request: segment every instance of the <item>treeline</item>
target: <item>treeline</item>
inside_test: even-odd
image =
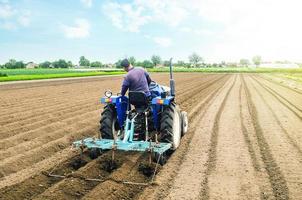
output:
[[[11,59],[6,63],[0,66],[0,68],[14,69],[25,68],[78,68],[76,67],[83,68],[89,68],[87,67],[96,68],[121,68],[121,63],[122,59],[120,59],[116,62],[112,64],[104,64],[99,61],[94,61],[92,62],[84,56],[80,56],[78,64],[74,64],[70,61],[67,61],[63,59],[58,60],[53,62],[47,61],[37,64],[32,62],[26,63],[22,61],[16,61],[15,59]],[[242,59],[237,63],[227,63],[223,62],[209,64],[204,62],[204,60],[201,56],[196,53],[192,53],[188,58],[189,63],[181,60],[173,61],[173,66],[190,68],[207,67],[247,67],[250,63],[249,59]],[[135,66],[140,66],[146,68],[162,67],[166,67],[170,65],[170,60],[164,60],[158,55],[153,55],[148,59],[141,61],[137,61],[134,56],[128,57],[131,64]],[[259,66],[261,62],[261,56],[256,56],[252,58],[253,63],[257,66]]]
[[[14,59],[10,59],[9,61],[2,65],[0,65],[0,68],[13,69],[19,69],[26,68],[28,65],[28,68],[72,68],[77,66],[78,65],[74,65],[71,61],[67,61],[63,59],[60,59],[52,62],[48,61],[43,62],[38,64],[32,62],[26,63],[25,63],[22,61],[17,61]],[[103,64],[100,62],[99,61],[91,62],[83,56],[80,57],[79,66],[86,67],[99,67],[97,68],[103,67]]]
[[[13,69],[20,69],[25,68],[30,65],[31,66],[27,68],[70,68],[74,66],[71,61],[65,61],[64,59],[60,59],[56,61],[52,62],[46,61],[39,64],[36,64],[32,62],[26,63],[25,63],[22,61],[17,61],[14,59],[10,59],[8,62],[2,65],[0,65],[0,68]]]
[[[63,59],[58,60],[53,62],[47,61],[37,64],[32,62],[26,63],[22,61],[16,61],[15,59],[11,59],[6,63],[0,67],[10,69],[31,68],[67,68],[80,67],[84,68],[88,67],[97,68],[103,68],[107,67],[112,68],[121,68],[120,62],[121,64],[122,59],[120,59],[116,62],[112,64],[104,64],[99,61],[95,61],[91,62],[90,60],[83,56],[82,55],[79,59],[78,65],[74,65],[71,61],[67,61]],[[146,68],[151,68],[165,66],[169,66],[170,63],[169,60],[163,60],[159,55],[153,55],[149,60],[147,59],[142,61],[138,61],[132,56],[128,58],[131,64],[135,66],[140,66]],[[173,65],[177,66],[188,67],[198,67],[202,65],[203,60],[200,56],[194,53],[189,57],[190,62],[188,63],[181,61],[174,62]]]
[[[26,64],[22,61],[17,61],[14,59],[10,59],[8,62],[3,65],[0,65],[0,68],[15,69],[21,68],[25,68],[26,66]]]
[[[150,60],[147,59],[143,61],[136,61],[135,57],[129,57],[128,59],[132,65],[136,66],[140,66],[146,68],[162,67],[166,67],[170,65],[170,61],[168,60],[164,60],[158,55],[155,55],[151,56]],[[202,61],[204,61],[202,57],[195,53],[193,53],[193,54],[189,56],[189,62],[185,62],[180,60],[175,62],[174,60],[173,65],[173,66],[184,67],[200,67],[205,66],[205,63]],[[122,58],[115,63],[115,65],[117,68],[121,68],[121,64]]]

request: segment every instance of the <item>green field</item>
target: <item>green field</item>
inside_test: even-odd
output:
[[[108,70],[86,71],[80,71],[69,69],[0,69],[0,82],[9,81],[30,80],[43,79],[60,78],[77,77],[92,76],[96,76],[117,75],[125,73],[120,70]]]
[[[85,69],[81,70],[69,69],[0,69],[0,82],[9,81],[27,80],[44,79],[58,78],[77,77],[92,76],[96,76],[117,75],[126,73],[121,69],[93,69],[93,71],[86,71]],[[190,68],[177,67],[173,68],[173,72],[189,72],[212,73],[271,73],[282,74],[286,78],[290,78],[296,80],[301,81],[302,73],[302,68],[298,69],[280,69],[258,68]],[[169,68],[167,66],[162,68],[158,68],[146,69],[150,72],[169,72]]]

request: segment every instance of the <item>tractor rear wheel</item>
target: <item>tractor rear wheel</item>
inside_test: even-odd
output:
[[[119,129],[119,126],[117,120],[117,116],[115,107],[111,104],[109,104],[105,106],[103,111],[101,115],[100,126],[100,130],[101,138],[106,139],[113,139]]]
[[[180,143],[181,135],[181,122],[182,122],[181,118],[180,109],[176,105],[175,103],[171,103],[170,105],[164,108],[161,118],[160,124],[160,134],[161,132],[160,138],[160,142],[164,142],[171,143],[172,145],[172,150],[176,150],[178,147]]]

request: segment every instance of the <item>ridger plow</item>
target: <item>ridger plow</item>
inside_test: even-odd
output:
[[[113,96],[111,91],[105,91],[105,97],[101,97],[101,103],[106,104],[101,116],[100,125],[100,133],[98,138],[88,138],[74,142],[73,146],[80,149],[81,151],[88,150],[92,157],[97,157],[102,152],[111,150],[111,158],[109,170],[113,170],[116,166],[115,161],[117,151],[134,151],[148,153],[148,163],[150,171],[145,173],[152,176],[151,182],[152,184],[159,165],[164,165],[169,155],[178,148],[182,136],[187,132],[188,124],[187,114],[179,109],[175,101],[175,83],[173,79],[172,66],[172,58],[170,61],[170,87],[162,86],[152,81],[149,86],[151,94],[151,98],[146,96],[144,92],[133,91],[129,91],[128,97],[119,95]],[[126,184],[131,184],[146,185],[151,183],[138,183],[123,181]],[[85,179],[92,181],[105,181],[98,179]],[[151,167],[152,163],[156,163],[155,167]],[[56,176],[58,175],[48,174],[51,176]]]

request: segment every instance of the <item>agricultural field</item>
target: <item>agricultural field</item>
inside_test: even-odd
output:
[[[65,69],[60,68],[54,69],[49,69],[37,68],[35,69],[0,69],[0,82],[16,81],[29,80],[46,79],[63,78],[78,77],[95,76],[118,75],[126,73],[120,68],[81,68],[77,69],[73,68]],[[207,67],[197,68],[177,67],[173,67],[173,72],[185,72],[192,73],[190,72],[207,73],[273,73],[284,78],[289,78],[298,81],[302,82],[302,68],[295,69],[261,68],[235,67]],[[169,67],[157,67],[153,68],[148,68],[147,71],[150,72],[169,72]]]
[[[61,78],[80,77],[91,76],[100,76],[113,75],[117,75],[122,74],[124,73],[120,70],[116,69],[92,69],[94,68],[88,69],[46,69],[39,68],[35,69],[0,69],[0,82],[14,81],[27,80],[48,79]]]
[[[159,168],[152,185],[127,185],[124,181],[148,183],[152,178],[142,174],[139,169],[140,163],[148,158],[140,153],[121,152],[116,155],[118,162],[117,169],[111,171],[105,170],[104,165],[111,152],[105,152],[95,159],[91,159],[85,152],[82,156],[70,145],[73,141],[90,136],[97,136],[99,132],[99,118],[103,107],[98,101],[106,89],[112,89],[115,94],[119,91],[122,80],[121,76],[101,77],[37,82],[5,84],[0,85],[0,199],[8,200],[27,199],[170,199],[302,199],[302,91],[259,73],[187,73],[175,73],[176,91],[176,99],[182,110],[188,111],[189,131],[182,139],[180,147],[173,153],[166,164]],[[167,86],[169,81],[167,73],[151,73],[152,79]],[[59,175],[55,177],[48,177],[49,173]]]

